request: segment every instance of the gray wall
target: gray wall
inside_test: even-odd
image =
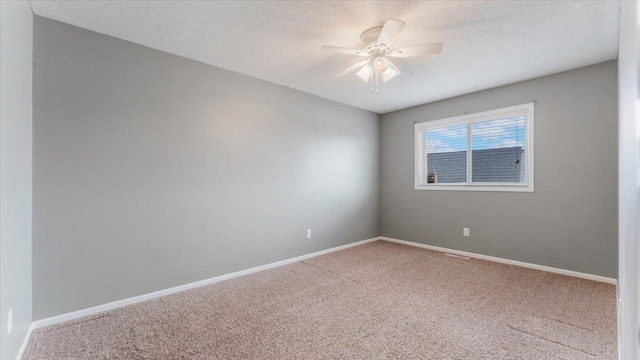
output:
[[[378,236],[379,115],[352,107],[40,17],[34,17],[34,56],[37,63],[34,74],[34,320],[146,293],[361,240]],[[304,238],[308,228],[313,230],[312,240]]]
[[[596,65],[382,115],[381,124],[381,232],[384,236],[611,277],[617,276],[617,68],[615,60]],[[443,191],[414,191],[414,122],[428,121],[526,103],[535,99],[535,193]],[[462,227],[470,227],[470,237],[463,237]]]
[[[32,191],[32,75],[33,15],[28,2],[18,1],[0,1],[0,197],[0,334],[0,359],[15,359],[22,344],[32,320],[32,259],[31,255],[32,245],[31,233]],[[7,318],[9,309],[13,309],[13,331],[8,335]]]

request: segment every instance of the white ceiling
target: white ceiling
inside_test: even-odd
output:
[[[421,2],[381,1],[373,2],[320,1],[48,1],[30,0],[35,14],[279,84],[375,112],[382,113],[580,67],[617,58],[619,1],[511,1]],[[335,78],[333,74],[360,60],[357,56],[321,52],[320,47],[326,44],[360,48],[359,34],[365,29],[383,24],[387,18],[397,18],[407,23],[394,47],[433,42],[444,42],[444,50],[440,55],[424,58],[407,58],[394,60],[402,72],[400,76],[382,85],[380,95],[371,95],[368,86],[355,75]]]

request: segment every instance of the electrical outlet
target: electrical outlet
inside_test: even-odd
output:
[[[470,236],[470,232],[469,228],[463,228],[463,236],[468,237]]]
[[[7,317],[7,334],[9,334],[12,332],[13,322],[13,308],[9,309]]]
[[[307,229],[306,234],[306,238],[309,239],[311,238],[311,229]]]

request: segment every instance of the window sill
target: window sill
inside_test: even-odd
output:
[[[415,185],[415,190],[456,191],[482,191],[505,192],[534,192],[534,189],[532,185],[515,185],[511,186],[491,185],[466,185]]]

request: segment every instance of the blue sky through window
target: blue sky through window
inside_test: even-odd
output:
[[[518,147],[524,147],[525,135],[525,116],[516,116],[507,118],[475,123],[471,125],[472,150],[479,150],[503,148]],[[427,153],[437,153],[463,151],[467,151],[467,125],[458,125],[445,128],[431,130],[427,130],[425,134],[426,137]]]

